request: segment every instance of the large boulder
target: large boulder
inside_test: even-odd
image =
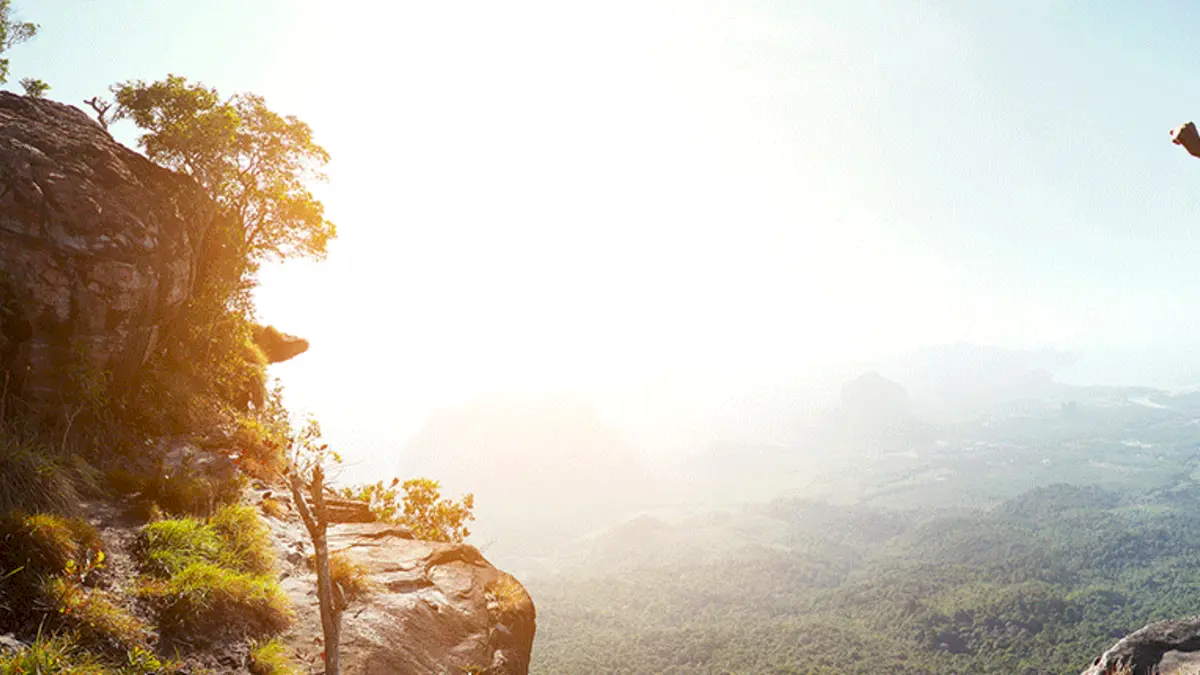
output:
[[[78,372],[102,375],[119,384],[133,377],[154,347],[161,327],[188,298],[196,271],[198,245],[216,213],[213,203],[193,180],[162,168],[118,143],[78,108],[0,91],[0,381],[42,410],[55,405]]]
[[[373,590],[350,604],[342,619],[341,656],[343,672],[352,675],[403,673],[454,674],[473,671],[490,675],[525,675],[528,671],[535,629],[535,609],[529,594],[513,577],[491,565],[474,546],[413,540],[409,529],[381,523],[330,525],[329,551],[342,552],[365,571]],[[309,661],[319,661],[321,628],[315,576],[306,563],[311,550],[298,518],[293,514],[280,519],[270,519],[285,575],[281,583],[296,608],[297,621],[283,638]]]
[[[1151,624],[1126,636],[1093,662],[1081,675],[1200,675],[1200,616],[1187,619],[1163,621]]]

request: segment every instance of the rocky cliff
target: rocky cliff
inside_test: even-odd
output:
[[[196,271],[198,243],[214,218],[212,203],[193,181],[160,167],[118,143],[80,110],[62,104],[0,92],[0,322],[0,380],[35,404],[55,401],[75,367],[86,366],[108,373],[118,383],[134,375],[154,346],[161,326],[186,299]]]
[[[0,92],[0,386],[41,410],[54,410],[78,366],[102,373],[117,385],[134,377],[155,347],[165,326],[188,300],[197,272],[200,245],[215,216],[212,201],[191,179],[166,170],[119,144],[82,112],[67,105]],[[534,607],[521,584],[486,561],[475,547],[414,540],[407,531],[372,523],[344,523],[331,528],[331,550],[343,552],[366,573],[370,590],[351,606],[343,622],[343,665],[345,673],[487,673],[508,675],[527,672],[534,633]],[[284,637],[299,653],[312,652],[321,630],[303,525],[291,510],[268,517],[279,552],[279,583],[291,598],[297,621]],[[144,523],[123,515],[127,505],[99,499],[82,510],[100,532],[111,563],[114,588],[134,587],[135,542]],[[158,440],[162,470],[224,484],[235,471],[236,446],[203,451],[183,438]],[[296,356],[309,348],[305,340],[260,325],[253,331],[267,361],[276,362]],[[244,672],[245,661],[228,649],[206,672]],[[208,436],[208,429],[189,429],[192,434]]]
[[[1081,675],[1195,675],[1200,672],[1200,616],[1187,619],[1163,621],[1151,624],[1123,638],[1097,659]]]

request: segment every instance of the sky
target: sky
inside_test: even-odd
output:
[[[289,0],[15,0],[15,12],[43,27],[36,39],[11,51],[13,79],[36,75],[53,86],[48,97],[76,104],[119,81],[180,74],[227,92],[256,91],[276,110],[306,120],[332,156],[326,183],[315,188],[341,232],[323,263],[291,262],[264,272],[257,302],[262,319],[311,340],[311,352],[276,369],[295,404],[321,417],[328,433],[352,444],[411,435],[430,411],[492,390],[609,390],[667,373],[767,379],[814,364],[870,359],[924,345],[962,341],[1015,348],[1048,347],[1083,355],[1077,378],[1178,386],[1200,370],[1190,346],[1200,338],[1195,299],[1200,292],[1200,163],[1169,143],[1168,130],[1200,113],[1194,66],[1200,59],[1200,5],[1186,2],[998,2],[735,0],[456,3]],[[133,145],[136,130],[117,126],[114,136]]]

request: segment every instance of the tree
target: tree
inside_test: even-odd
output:
[[[330,459],[340,461],[339,457],[320,441],[320,427],[314,420],[310,420],[302,432],[292,435],[288,480],[293,499],[313,543],[318,583],[318,596],[324,640],[323,654],[326,675],[340,675],[340,621],[346,604],[331,576],[327,536],[329,520],[325,497],[325,475],[324,466]],[[312,507],[307,506],[311,499]]]
[[[19,22],[11,20],[11,0],[0,0],[0,55],[15,45],[25,42],[35,36],[39,28],[37,24],[29,22]],[[0,84],[6,83],[9,71],[9,59],[0,57]]]
[[[21,79],[20,82],[26,96],[37,98],[43,98],[45,93],[51,88],[47,83],[37,78],[27,77]]]
[[[404,496],[400,498],[396,489],[400,484],[397,477],[386,488],[383,482],[338,490],[342,496],[368,502],[372,510],[381,521],[409,526],[416,538],[425,540],[461,543],[470,533],[465,524],[473,520],[474,494],[467,494],[458,502],[441,496],[439,482],[425,478],[411,479],[403,483]]]
[[[116,109],[113,120],[130,119],[144,131],[138,142],[151,160],[194,177],[209,192],[238,236],[222,245],[233,247],[248,263],[243,272],[252,276],[261,262],[296,257],[323,257],[337,229],[324,215],[324,207],[307,188],[306,182],[325,178],[320,170],[329,160],[327,152],[313,141],[311,127],[294,117],[271,112],[260,95],[244,93],[223,99],[217,90],[171,74],[159,82],[130,81],[113,85]]]

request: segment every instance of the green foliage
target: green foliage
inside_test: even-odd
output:
[[[164,519],[145,525],[142,534],[142,560],[146,571],[153,575],[165,578],[178,573],[191,564],[199,562],[213,562],[220,558],[224,543],[210,525],[194,518]]]
[[[301,671],[291,661],[283,644],[277,638],[268,641],[252,644],[249,668],[251,675],[300,675]]]
[[[234,505],[221,508],[206,523],[193,518],[163,520],[147,525],[143,531],[141,546],[143,569],[151,578],[143,584],[138,595],[152,602],[158,613],[160,626],[167,631],[203,635],[226,631],[243,631],[260,636],[281,630],[292,620],[290,606],[272,574],[274,559],[268,531],[251,506]]]
[[[36,23],[13,21],[11,14],[11,0],[0,0],[0,55],[12,47],[28,40],[35,36],[39,28]],[[0,58],[0,84],[6,83],[9,72],[9,58]]]
[[[112,595],[100,590],[87,588],[67,575],[46,579],[43,584],[43,597],[52,611],[56,612],[61,623],[73,632],[79,642],[123,654],[128,650],[144,647],[148,637],[148,627],[126,609],[117,604]]]
[[[61,574],[71,570],[89,568],[102,551],[102,544],[99,534],[93,526],[77,518],[70,518],[44,513],[29,515],[13,511],[0,516],[0,569],[10,570],[21,569],[21,575],[44,576]]]
[[[27,77],[21,79],[20,82],[25,95],[34,98],[43,98],[46,92],[51,89],[50,85],[38,78]]]
[[[171,515],[185,515],[204,516],[215,512],[222,507],[236,502],[240,498],[246,479],[240,473],[232,472],[225,476],[193,472],[186,463],[170,473],[159,468],[147,475],[135,475],[119,472],[110,475],[110,482],[132,483],[147,509],[164,512]]]
[[[398,490],[399,479],[394,479],[387,487],[382,481],[372,484],[343,488],[338,491],[341,496],[367,502],[380,521],[408,526],[418,539],[447,542],[462,542],[470,533],[465,524],[473,520],[474,494],[467,494],[459,501],[441,498],[439,482],[430,479],[420,478],[405,481],[401,487],[405,493],[401,497]]]
[[[243,415],[236,416],[233,437],[233,442],[239,453],[238,462],[241,469],[251,477],[270,482],[278,480],[283,469],[285,447],[287,442],[286,429],[265,415]],[[269,410],[275,407],[279,398],[279,391],[277,387],[270,395],[269,401],[265,407]]]
[[[324,210],[305,185],[305,181],[323,178],[318,169],[329,161],[327,152],[313,141],[310,126],[292,116],[283,116],[268,109],[262,96],[241,93],[225,99],[214,89],[171,74],[158,82],[130,81],[113,86],[118,119],[130,119],[144,131],[138,142],[152,160],[192,176],[212,195],[239,236],[225,243],[241,251],[252,274],[258,262],[300,256],[322,257],[337,230],[324,216]]]
[[[879,513],[876,521],[896,520],[870,537],[852,536],[830,516],[843,509],[852,523],[852,507],[782,504],[776,510],[796,533],[776,549],[747,549],[723,560],[623,569],[608,574],[526,580],[538,603],[538,635],[532,672],[635,672],[1038,673],[1079,672],[1118,637],[1154,620],[1192,615],[1200,598],[1200,524],[1193,516],[1200,503],[1200,487],[1176,488],[1169,493],[1120,495],[1098,489],[1057,486],[1037,489],[990,510],[955,516]]]
[[[144,583],[138,595],[156,605],[160,629],[173,633],[184,633],[200,637],[209,637],[228,632],[262,635],[280,632],[290,624],[292,617],[290,603],[272,576],[251,574],[235,571],[209,562],[195,562],[165,580],[154,580]]]
[[[78,470],[78,466],[57,449],[47,445],[34,436],[15,432],[10,429],[0,428],[0,485],[0,511],[19,509],[31,512],[40,511],[69,512],[77,506],[80,498],[77,484],[83,477]]]
[[[26,675],[60,673],[75,675],[106,675],[107,671],[96,658],[81,649],[70,637],[63,635],[41,636],[28,648],[9,655],[0,655],[0,675]]]
[[[267,574],[271,572],[275,562],[273,545],[271,541],[269,529],[259,517],[255,509],[247,505],[236,505],[223,508],[213,515],[209,524],[224,543],[220,562],[225,566],[255,574]]]

